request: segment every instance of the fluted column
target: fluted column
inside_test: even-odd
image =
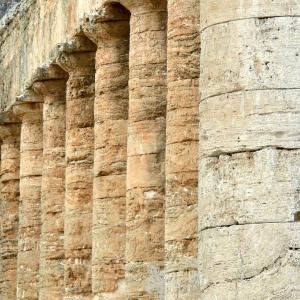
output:
[[[300,145],[299,139],[300,117],[299,89],[300,65],[299,45],[300,41],[300,21],[299,14],[300,4],[294,1],[221,1],[201,0],[201,74],[199,192],[199,265],[201,289],[201,299],[298,299],[300,295],[299,285],[300,279],[299,253],[300,243],[299,203]]]
[[[20,124],[8,111],[7,113],[0,115],[0,138],[2,143],[1,146],[1,197],[0,208],[1,222],[0,265],[0,299],[12,300],[16,300],[17,262],[18,224],[19,204],[19,182],[20,144]]]
[[[198,134],[199,74],[200,36],[199,29],[200,15],[199,0],[184,1],[168,0],[168,95],[166,133],[167,142],[166,149],[166,204],[165,227],[165,259],[166,299],[180,299],[199,300],[199,291],[197,261],[197,253],[198,245],[197,238],[198,220],[197,205],[198,195],[197,191],[198,181]]]
[[[41,218],[42,224],[41,228],[40,251],[40,266],[39,299],[55,299],[59,300],[63,298],[64,292],[64,218],[63,212],[64,208],[65,184],[65,109],[66,87],[66,74],[56,66],[51,66],[46,70],[48,74],[53,73],[42,81],[33,83],[33,88],[36,93],[43,96],[44,103],[43,108],[43,166],[41,192]],[[53,69],[58,69],[55,74]]]
[[[64,226],[65,243],[64,247],[65,251],[65,299],[69,299],[73,297],[81,297],[81,299],[88,299],[91,295],[91,266],[92,244],[92,186],[93,182],[94,122],[94,86],[95,64],[95,46],[88,39],[83,36],[79,36],[74,38],[74,43],[79,48],[69,49],[61,53],[56,62],[69,74],[69,78],[67,82],[66,105],[66,166],[65,181],[66,179]]]
[[[18,245],[17,274],[17,299],[38,299],[38,292],[39,252],[40,230],[41,225],[40,210],[42,165],[43,161],[42,157],[43,147],[42,118],[42,103],[26,103],[22,102],[13,107],[14,113],[19,116],[22,122],[21,127],[20,154],[20,192],[19,215]]]
[[[165,188],[165,125],[166,103],[166,38],[167,14],[165,1],[132,1],[130,28],[130,48],[129,67],[130,71],[129,90],[128,152],[127,169],[126,227],[126,280],[129,299],[161,299],[164,294],[164,214]]]
[[[93,242],[92,274],[93,294],[105,299],[125,299],[126,292],[124,283],[125,271],[125,222],[126,200],[126,180],[127,146],[128,93],[128,63],[129,41],[129,12],[118,4],[105,6],[100,16],[91,18],[85,28],[88,35],[97,45],[96,64],[95,99],[94,111],[95,117],[94,187],[93,200],[93,228],[92,232]]]

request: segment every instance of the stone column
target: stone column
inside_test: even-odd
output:
[[[221,1],[201,0],[201,74],[199,192],[199,265],[202,299],[300,299],[300,267],[299,262],[300,234],[299,211],[300,141],[299,137],[300,119],[299,84],[300,70],[300,21],[299,17],[300,5],[293,1]]]
[[[198,0],[181,1],[175,0],[168,0],[168,95],[166,133],[167,144],[166,149],[166,204],[165,227],[165,263],[166,299],[180,299],[199,300],[199,291],[197,263],[197,250],[198,246],[197,237],[198,220],[197,215],[197,203],[198,195],[197,191],[198,181],[198,126],[199,80],[200,32],[199,34],[200,10]]]
[[[41,193],[41,219],[42,223],[40,245],[40,265],[39,300],[48,299],[59,300],[63,298],[64,292],[64,217],[63,213],[64,207],[65,185],[65,115],[66,75],[58,66],[50,66],[44,73],[43,81],[35,82],[32,87],[36,93],[43,96],[44,103],[43,108],[43,167]]]
[[[72,42],[66,45],[65,51],[60,54],[57,60],[58,64],[70,75],[67,83],[66,104],[66,180],[64,225],[65,243],[65,299],[74,299],[74,297],[82,297],[79,299],[90,299],[91,293],[91,266],[92,244],[92,201],[94,134],[94,86],[95,64],[95,45],[83,36],[76,36]],[[69,45],[75,45],[74,48],[68,49]]]
[[[166,104],[166,71],[167,9],[165,1],[132,1],[130,29],[130,48],[129,67],[130,71],[129,90],[128,154],[127,167],[127,180],[126,221],[127,230],[126,237],[126,280],[129,299],[162,299],[164,295],[164,210],[165,194],[165,126]]]
[[[127,146],[128,93],[128,64],[129,42],[129,23],[130,13],[124,8],[119,5],[107,5],[98,17],[91,18],[87,24],[85,29],[88,35],[97,44],[96,63],[95,101],[94,109],[95,119],[94,183],[93,210],[93,256],[92,260],[93,266],[92,274],[93,294],[105,299],[125,299],[124,281],[125,273],[125,222],[126,200],[126,180]]]
[[[17,266],[17,253],[19,201],[19,173],[20,153],[19,149],[20,145],[20,125],[16,119],[9,112],[0,114],[0,138],[2,143],[1,146],[1,192],[0,213],[1,217],[0,268],[0,299],[15,300],[16,296]]]
[[[42,103],[29,103],[21,102],[13,107],[14,113],[19,116],[22,122],[21,127],[20,156],[20,192],[19,215],[18,247],[17,272],[17,299],[38,299],[38,289],[39,255],[40,229],[41,225],[40,210],[41,189],[43,140],[42,125]],[[31,95],[29,95],[27,100],[31,100]]]

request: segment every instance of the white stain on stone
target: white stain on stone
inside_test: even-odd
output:
[[[146,191],[148,192],[144,192],[144,197],[149,200],[153,199],[156,195],[157,193],[154,191]]]

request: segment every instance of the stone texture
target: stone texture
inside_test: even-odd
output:
[[[299,254],[299,223],[268,223],[263,224],[252,224],[240,226],[240,225],[228,227],[207,229],[199,234],[199,260],[200,264],[199,269],[201,275],[200,279],[202,292],[201,299],[240,299],[281,299],[295,299],[299,298],[299,283],[300,278],[299,269],[300,265]]]
[[[61,76],[56,76],[52,79],[36,82],[32,85],[35,92],[43,96],[44,103],[43,108],[43,167],[41,191],[41,219],[42,223],[40,245],[39,292],[39,299],[62,299],[64,292],[64,215],[65,177],[65,104],[66,82],[66,74],[62,74],[64,78],[58,78]],[[60,75],[60,69],[57,74]],[[49,67],[54,69],[55,67]]]
[[[165,178],[164,172],[165,164],[165,126],[166,104],[166,43],[167,35],[166,28],[167,22],[166,5],[165,1],[154,1],[132,7],[130,25],[129,88],[129,104],[127,178],[126,221],[127,228],[126,237],[126,280],[129,299],[164,299],[164,281],[163,277],[164,261],[164,220]]]
[[[21,0],[1,0],[0,3],[0,20],[6,13],[8,13],[6,12]]]
[[[298,179],[300,174],[299,157],[300,154],[299,150],[279,150],[272,148],[267,148],[262,150],[254,152],[246,152],[229,155],[201,159],[199,172],[206,175],[199,184],[199,197],[202,201],[199,204],[199,219],[201,219],[200,230],[208,228],[227,225],[259,223],[286,222],[293,222],[296,212],[300,210],[300,202],[298,189],[299,185]]]
[[[42,103],[32,103],[21,103],[13,107],[15,114],[19,116],[22,122],[21,129],[20,154],[20,196],[19,217],[18,240],[17,278],[17,299],[38,299],[39,263],[39,245],[41,229],[40,203],[41,199],[41,181],[42,177],[43,153],[42,107]]]
[[[1,149],[1,193],[0,212],[1,216],[0,227],[0,242],[0,299],[14,300],[16,296],[17,264],[17,255],[19,209],[19,173],[20,153],[19,149],[20,145],[20,124],[12,122],[1,123],[0,127]]]
[[[65,283],[65,299],[73,299],[79,297],[79,299],[90,299],[92,289],[91,285],[92,233],[91,235],[92,223],[93,171],[93,154],[94,140],[93,136],[94,122],[94,113],[93,115],[94,101],[95,45],[84,36],[75,37],[72,45],[76,45],[76,48],[69,48],[66,44],[65,51],[61,53],[57,59],[57,63],[69,74],[66,91],[66,162],[65,185],[64,227]]]
[[[299,194],[299,86],[300,2],[293,0],[199,0],[46,0],[23,0],[0,21],[0,120],[1,160],[0,231],[0,299],[120,300],[155,299],[177,300],[224,299],[300,299],[299,236],[300,207]],[[2,135],[4,128],[19,127],[14,111],[22,122],[20,135]]]
[[[102,299],[124,299],[125,290],[121,288],[125,277],[125,243],[126,180],[127,150],[128,89],[128,80],[129,68],[128,64],[129,44],[129,24],[130,12],[120,5],[115,4],[105,6],[105,14],[90,19],[85,28],[87,35],[97,44],[96,61],[95,94],[94,114],[95,120],[94,139],[95,137],[94,154],[94,186],[93,209],[93,222],[92,235],[93,241],[92,276],[93,294]],[[111,188],[118,191],[113,193]],[[102,189],[102,193],[97,192]]]
[[[199,1],[186,1],[168,0],[168,97],[166,131],[166,184],[165,247],[165,269],[166,291],[165,299],[199,299],[199,286],[197,264],[197,221],[198,149],[198,119],[199,89],[198,81],[199,75],[199,57],[200,53],[199,28],[200,12]]]
[[[297,98],[299,86],[298,32],[299,20],[293,16],[298,7],[295,2],[263,1],[261,3],[248,1],[241,3],[237,1],[227,2],[201,1],[201,61],[200,82],[201,100],[199,108],[200,137],[199,146],[199,240],[198,259],[201,299],[287,299],[299,299],[299,252],[298,227],[299,195],[297,179],[299,170],[298,164],[299,134]],[[229,8],[223,11],[226,2]]]

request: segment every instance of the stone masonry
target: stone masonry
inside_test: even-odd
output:
[[[272,300],[300,300],[300,1],[294,0],[42,0],[5,1],[0,2],[0,40],[0,300]]]

